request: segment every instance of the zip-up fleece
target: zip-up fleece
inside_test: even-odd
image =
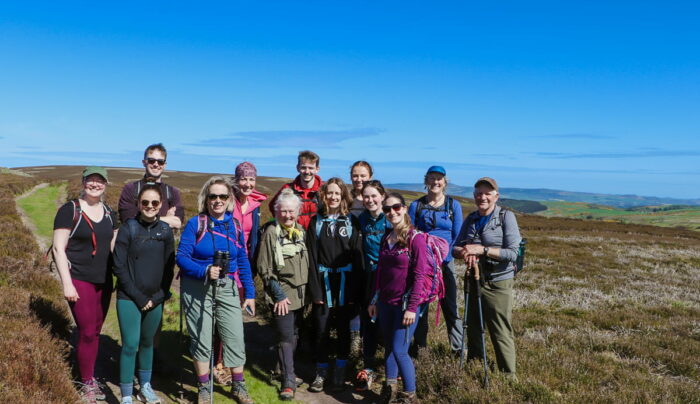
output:
[[[252,258],[256,250],[259,237],[260,217],[260,206],[268,197],[264,194],[254,189],[251,194],[247,196],[248,208],[247,212],[243,215],[240,203],[236,199],[233,213],[235,218],[236,218],[243,228],[246,250],[248,257]]]
[[[242,231],[238,232],[239,236],[236,240],[236,229],[231,212],[226,212],[223,220],[217,220],[209,216],[208,221],[212,224],[212,228],[207,228],[200,242],[196,243],[198,222],[199,216],[195,216],[188,221],[182,233],[177,253],[177,263],[181,270],[183,275],[195,279],[204,279],[208,268],[212,264],[215,250],[228,250],[230,254],[228,276],[234,279],[234,273],[239,271],[239,277],[245,289],[245,299],[255,299],[255,290],[252,278],[250,265],[244,246],[244,236]]]
[[[287,188],[291,188],[298,197],[303,201],[300,209],[300,213],[296,221],[307,230],[312,217],[317,213],[319,198],[319,192],[322,185],[322,179],[317,175],[315,175],[314,185],[310,188],[302,188],[300,176],[297,176],[293,182],[284,184],[271,200],[269,204],[269,208],[272,215],[274,218],[274,205],[277,198],[283,189]]]
[[[340,268],[352,263],[352,271],[345,275],[346,279],[344,292],[345,298],[345,304],[352,303],[358,303],[362,297],[362,290],[361,277],[363,269],[363,259],[361,239],[357,218],[351,215],[338,217],[337,221],[332,232],[328,223],[323,223],[320,232],[320,237],[316,237],[316,221],[326,217],[317,215],[312,218],[306,233],[306,243],[309,254],[309,291],[314,302],[321,301],[328,304],[325,291],[324,276],[319,270],[319,264],[332,268]],[[331,287],[331,294],[334,301],[339,295],[341,274],[332,272],[329,276]],[[342,229],[346,220],[349,220],[353,228],[351,237],[347,237]]]
[[[144,307],[149,300],[153,301],[154,307],[166,299],[173,278],[175,261],[173,233],[169,225],[159,220],[149,223],[142,220],[140,214],[136,218],[128,219],[126,224],[119,228],[114,250],[114,272],[118,279],[117,298],[131,300],[139,307]],[[137,230],[135,234],[131,234],[133,229]]]
[[[381,244],[375,284],[373,291],[373,295],[379,292],[378,299],[384,303],[394,305],[401,305],[403,297],[410,289],[411,293],[408,299],[407,310],[415,313],[421,303],[419,290],[430,287],[433,268],[429,261],[426,245],[426,234],[420,233],[412,238],[410,249],[413,258],[409,253],[409,248],[401,247],[397,244],[390,248],[386,240],[389,233],[383,238]]]

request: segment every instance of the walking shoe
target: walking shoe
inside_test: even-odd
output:
[[[104,391],[102,390],[106,387],[105,386],[104,384],[99,382],[94,378],[92,378],[90,383],[88,383],[91,387],[93,390],[95,395],[95,399],[99,401],[103,401],[106,399],[106,395]]]
[[[363,369],[358,372],[356,377],[355,384],[355,391],[366,391],[370,389],[372,384],[376,377],[375,372],[371,369]]]
[[[81,385],[81,387],[78,392],[82,403],[89,404],[96,404],[97,402],[93,386],[90,384],[86,384],[75,382]]]
[[[130,396],[126,396],[121,398],[120,404],[133,404],[132,397]]]
[[[345,386],[345,373],[346,367],[336,367],[334,371],[333,379],[332,390],[338,392],[344,390]]]
[[[231,391],[233,399],[239,404],[254,404],[254,400],[250,396],[247,390],[246,385],[244,381],[233,381]]]
[[[380,397],[380,404],[388,404],[392,403],[396,400],[398,389],[398,385],[396,379],[392,380],[387,380],[384,385],[381,392]]]
[[[279,399],[283,401],[292,401],[294,398],[295,393],[294,389],[290,388],[283,388],[279,395]]]
[[[137,396],[139,400],[147,404],[161,404],[161,400],[153,390],[151,384],[148,382],[142,385]]]
[[[319,392],[323,391],[325,380],[327,376],[327,372],[328,368],[324,367],[316,367],[316,375],[314,380],[308,389],[309,391],[314,392]]]
[[[197,403],[200,404],[210,404],[211,400],[211,392],[209,388],[210,387],[208,382],[205,384],[200,383],[198,389],[198,398]]]
[[[232,384],[232,377],[230,368],[222,366],[224,365],[219,363],[213,371],[214,383],[227,386]]]
[[[399,391],[395,400],[390,403],[394,404],[418,404],[419,402],[418,400],[415,392],[407,392],[401,391],[400,393]]]

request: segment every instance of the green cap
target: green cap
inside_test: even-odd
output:
[[[96,166],[89,166],[84,169],[82,173],[82,177],[85,178],[93,174],[97,174],[101,176],[107,181],[108,181],[108,177],[106,169],[102,167]]]

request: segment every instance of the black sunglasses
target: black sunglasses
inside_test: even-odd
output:
[[[392,209],[396,212],[399,212],[404,205],[400,203],[395,203],[397,204],[390,205],[386,205],[382,207],[382,211],[386,214],[390,212]]]
[[[218,198],[222,201],[227,201],[229,197],[229,195],[227,194],[208,194],[207,197],[210,200],[208,201],[213,201],[217,199]]]
[[[153,201],[145,200],[145,199],[140,201],[142,207],[148,207],[150,203],[150,205],[154,208],[156,208],[160,205],[161,201],[159,200],[151,200]]]
[[[147,158],[147,163],[150,165],[156,163],[161,166],[162,166],[167,162],[165,161],[167,160],[163,159]]]

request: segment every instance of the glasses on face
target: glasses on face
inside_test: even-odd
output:
[[[160,205],[161,201],[159,200],[150,200],[152,201],[146,200],[145,199],[140,201],[142,207],[144,207],[144,208],[149,206],[149,203],[153,208],[157,208]]]
[[[396,211],[394,212],[399,212],[404,205],[400,203],[395,203],[397,204],[390,205],[386,205],[382,207],[382,211],[386,214],[387,214],[392,210]]]
[[[227,194],[208,194],[207,197],[209,201],[215,201],[217,198],[221,200],[222,201],[227,201],[229,197],[229,195]]]
[[[165,159],[147,158],[147,163],[150,165],[152,165],[156,163],[160,166],[163,166],[166,162],[166,160]]]
[[[103,179],[99,178],[87,178],[89,179],[85,179],[85,183],[95,184],[98,185],[102,185],[102,186],[106,185],[107,182]]]

